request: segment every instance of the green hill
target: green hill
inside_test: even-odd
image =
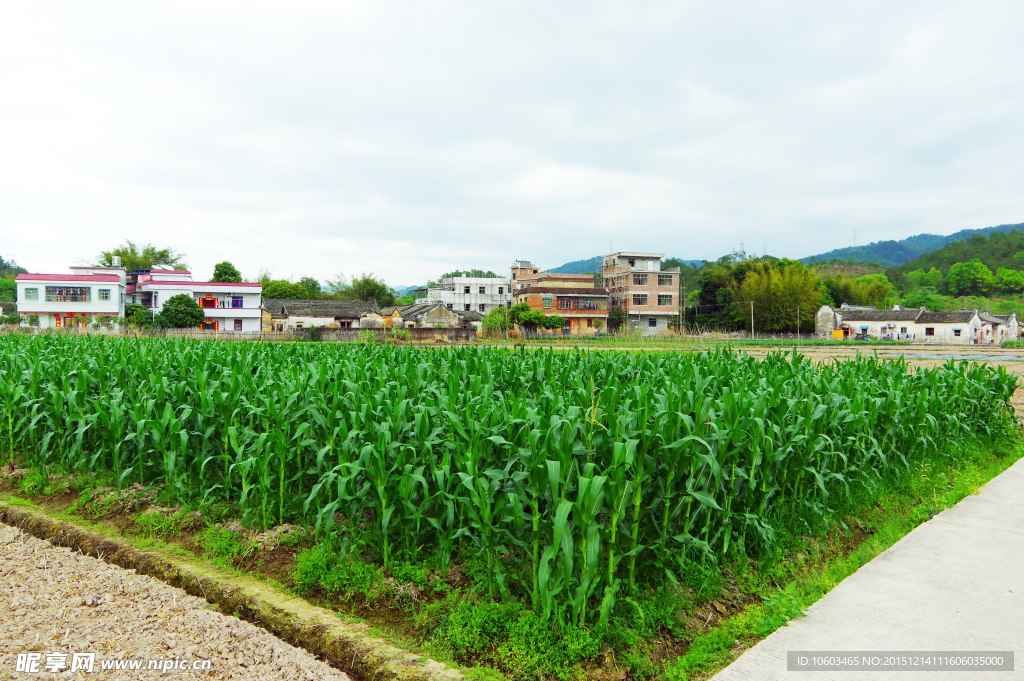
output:
[[[966,229],[947,236],[928,234],[920,234],[898,241],[891,240],[875,242],[864,246],[841,248],[821,254],[804,258],[799,261],[808,264],[822,261],[839,260],[852,260],[864,262],[876,262],[887,268],[898,267],[955,242],[960,242],[979,235],[987,237],[994,234],[1010,232],[1024,228],[1024,222],[977,229]]]
[[[953,264],[960,262],[967,262],[975,258],[979,259],[994,273],[1001,267],[1016,270],[1024,268],[1024,255],[1020,258],[1014,257],[1024,251],[1024,225],[1017,225],[1018,229],[1007,232],[994,232],[989,236],[982,234],[976,234],[963,241],[956,241],[897,267],[890,267],[886,272],[887,277],[894,282],[901,283],[905,275],[913,270],[922,269],[927,272],[934,266],[945,276]]]

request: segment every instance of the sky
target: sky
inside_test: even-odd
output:
[[[36,272],[64,272],[129,239],[179,251],[198,278],[208,278],[215,263],[229,259],[247,276],[332,278],[372,272],[394,286],[417,284],[459,267],[507,270],[511,260],[523,257],[547,268],[614,250],[661,252],[685,259],[715,259],[736,249],[797,258],[859,243],[1024,221],[1024,4],[1018,0],[807,2],[786,1],[472,2],[441,1],[221,2],[35,2],[0,3],[0,255]]]

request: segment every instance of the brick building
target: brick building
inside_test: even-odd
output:
[[[562,330],[564,334],[583,335],[594,334],[607,328],[607,318],[609,311],[609,290],[602,288],[595,288],[593,275],[551,273],[547,272],[530,272],[528,267],[517,271],[513,268],[515,290],[514,303],[527,303],[531,308],[542,311],[548,316],[557,315],[565,318],[566,322]]]
[[[621,309],[626,313],[628,328],[641,331],[644,335],[652,335],[669,329],[670,323],[679,316],[679,268],[663,271],[661,263],[664,253],[617,252],[603,257],[602,268],[604,283],[610,293],[610,304],[612,309]]]

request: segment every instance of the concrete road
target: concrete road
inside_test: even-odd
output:
[[[794,620],[752,648],[714,677],[714,681],[787,679],[797,681],[835,680],[860,681],[889,679],[938,681],[972,679],[1024,679],[1024,460],[1020,460],[973,495],[925,523],[847,579],[810,608],[807,615]],[[787,671],[787,651],[1015,651],[1013,671]]]

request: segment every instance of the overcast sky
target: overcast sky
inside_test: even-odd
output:
[[[224,258],[252,277],[263,267],[277,276],[320,278],[374,271],[393,285],[415,284],[455,267],[503,268],[519,257],[547,267],[613,250],[654,251],[689,259],[716,258],[743,245],[750,252],[803,257],[857,243],[1024,221],[1024,1],[605,2],[345,2],[51,2],[35,0],[0,4],[0,254],[34,271],[59,272],[127,239],[178,249],[202,279]]]

